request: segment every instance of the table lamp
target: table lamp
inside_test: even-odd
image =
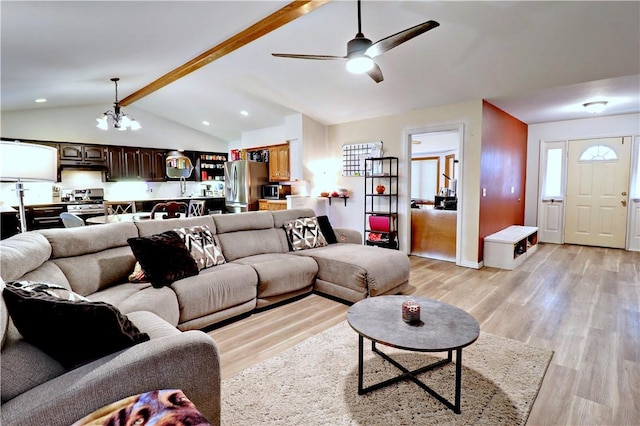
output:
[[[16,181],[16,194],[19,200],[19,211],[21,232],[26,232],[27,230],[24,202],[24,191],[23,182],[28,181],[56,181],[57,175],[57,150],[52,147],[15,141],[0,141],[0,181]]]

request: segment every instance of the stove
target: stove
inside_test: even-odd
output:
[[[73,190],[73,194],[75,201],[70,201],[67,205],[67,211],[74,214],[84,216],[92,215],[91,216],[101,215],[105,214],[103,201],[104,199],[104,192],[102,188],[91,188],[87,189],[79,189]]]
[[[67,211],[74,214],[79,215],[86,215],[90,214],[95,215],[101,215],[105,212],[103,203],[89,202],[75,203],[67,205]]]

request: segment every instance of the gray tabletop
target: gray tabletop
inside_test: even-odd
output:
[[[458,349],[470,345],[478,338],[480,329],[477,321],[469,314],[461,309],[446,303],[421,297],[403,296],[379,296],[368,298],[360,301],[351,306],[347,314],[347,320],[351,327],[361,335],[371,340],[385,345],[414,351],[427,352],[435,352]],[[401,308],[403,301],[413,299],[421,305],[421,321],[416,324],[409,324],[403,321]]]

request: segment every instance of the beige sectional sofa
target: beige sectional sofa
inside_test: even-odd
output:
[[[6,306],[2,306],[3,319],[2,328],[2,424],[36,425],[45,417],[50,425],[69,424],[99,407],[124,397],[153,389],[181,388],[213,425],[220,422],[220,369],[217,347],[211,338],[199,330],[314,291],[351,302],[370,296],[397,293],[409,284],[409,261],[406,255],[398,251],[362,245],[362,235],[354,230],[335,229],[338,244],[292,252],[283,225],[287,221],[316,215],[312,209],[278,210],[165,220],[129,222],[65,229],[53,229],[21,234],[0,242],[0,275],[4,281],[21,280],[43,281],[65,287],[93,301],[102,301],[114,305],[142,331],[149,333],[150,340],[69,371],[23,340],[6,316]],[[129,238],[151,236],[168,230],[205,224],[219,240],[226,263],[201,270],[197,275],[175,281],[169,287],[155,288],[148,283],[130,283],[127,278],[134,268],[136,260],[127,242]]]

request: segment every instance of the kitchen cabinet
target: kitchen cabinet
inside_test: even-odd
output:
[[[41,205],[39,206],[27,206],[25,210],[25,216],[27,223],[27,230],[32,230],[54,228],[63,228],[64,226],[59,214],[67,211],[66,205]]]
[[[156,182],[165,181],[165,151],[163,150],[142,148],[139,151],[139,172],[140,178],[146,181]]]
[[[137,179],[140,177],[139,154],[139,149],[134,147],[125,147],[109,146],[107,149],[107,154],[108,180],[112,181],[121,180]]]
[[[270,211],[285,210],[287,209],[287,200],[275,200],[259,199],[259,210],[266,210]]]
[[[61,143],[58,145],[60,165],[105,165],[107,159],[106,146],[90,145],[71,143]]]
[[[290,179],[289,162],[289,144],[282,144],[269,147],[269,179],[271,182],[282,181],[287,181]]]

